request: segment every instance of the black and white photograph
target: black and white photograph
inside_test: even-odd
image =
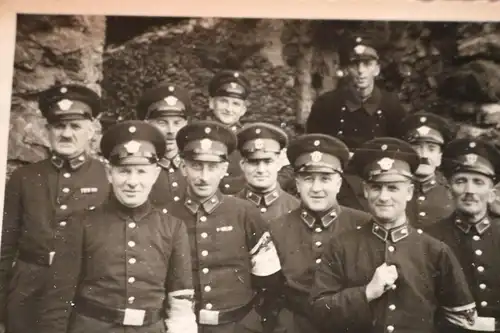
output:
[[[163,11],[112,12],[58,11],[56,1],[49,12],[15,11],[14,35],[10,37],[12,58],[6,57],[12,76],[7,78],[10,89],[5,126],[4,183],[0,241],[0,333],[356,333],[464,333],[500,331],[500,54],[500,21],[457,18],[429,19],[418,17],[367,17],[336,15],[333,1],[330,15],[288,17],[286,13],[235,15],[180,15]]]

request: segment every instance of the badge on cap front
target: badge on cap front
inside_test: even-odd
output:
[[[358,54],[363,54],[365,52],[366,48],[364,45],[357,45],[354,49],[355,53]]]
[[[428,135],[431,129],[427,126],[422,126],[418,128],[417,131],[420,136],[423,136]]]
[[[311,160],[316,163],[320,161],[321,161],[322,157],[322,153],[318,151],[313,151],[315,152],[311,153]]]
[[[389,157],[385,157],[383,158],[376,163],[380,166],[380,167],[382,171],[386,171],[391,169],[394,163],[394,159],[388,158]]]
[[[474,154],[469,154],[465,155],[465,160],[464,164],[470,166],[474,165],[477,161],[478,157],[478,155]]]
[[[256,139],[254,145],[255,143],[255,148],[260,150],[261,149],[265,148],[264,147],[264,143],[263,140],[259,139]]]
[[[66,111],[70,109],[73,103],[73,102],[67,99],[63,99],[57,103],[60,109],[64,111]]]
[[[177,104],[178,100],[175,96],[169,96],[165,98],[164,97],[164,101],[168,104],[167,105],[171,106],[175,106]]]
[[[207,151],[211,149],[212,145],[212,141],[209,139],[202,139],[200,142],[200,146],[202,150]]]
[[[139,142],[135,141],[131,141],[124,145],[124,146],[128,154],[134,154],[138,152],[141,146],[141,145]]]

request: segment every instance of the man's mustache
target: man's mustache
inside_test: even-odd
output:
[[[420,158],[420,164],[427,165],[431,165],[431,163],[429,159],[425,157],[421,157],[423,158]]]

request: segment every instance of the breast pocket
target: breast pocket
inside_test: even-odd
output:
[[[212,240],[214,245],[218,251],[221,259],[231,260],[230,259],[240,260],[245,257],[248,257],[249,249],[247,245],[245,230],[241,227],[235,224],[227,223],[222,222],[215,226],[212,232]]]

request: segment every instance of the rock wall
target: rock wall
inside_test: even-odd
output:
[[[17,27],[12,95],[12,102],[8,150],[8,176],[15,167],[23,164],[36,162],[46,157],[49,151],[47,134],[45,128],[46,123],[38,109],[37,100],[38,93],[56,83],[78,83],[83,84],[101,94],[100,83],[102,79],[102,56],[105,40],[105,16],[73,16],[19,15],[17,19]],[[93,148],[99,139],[97,135]]]

